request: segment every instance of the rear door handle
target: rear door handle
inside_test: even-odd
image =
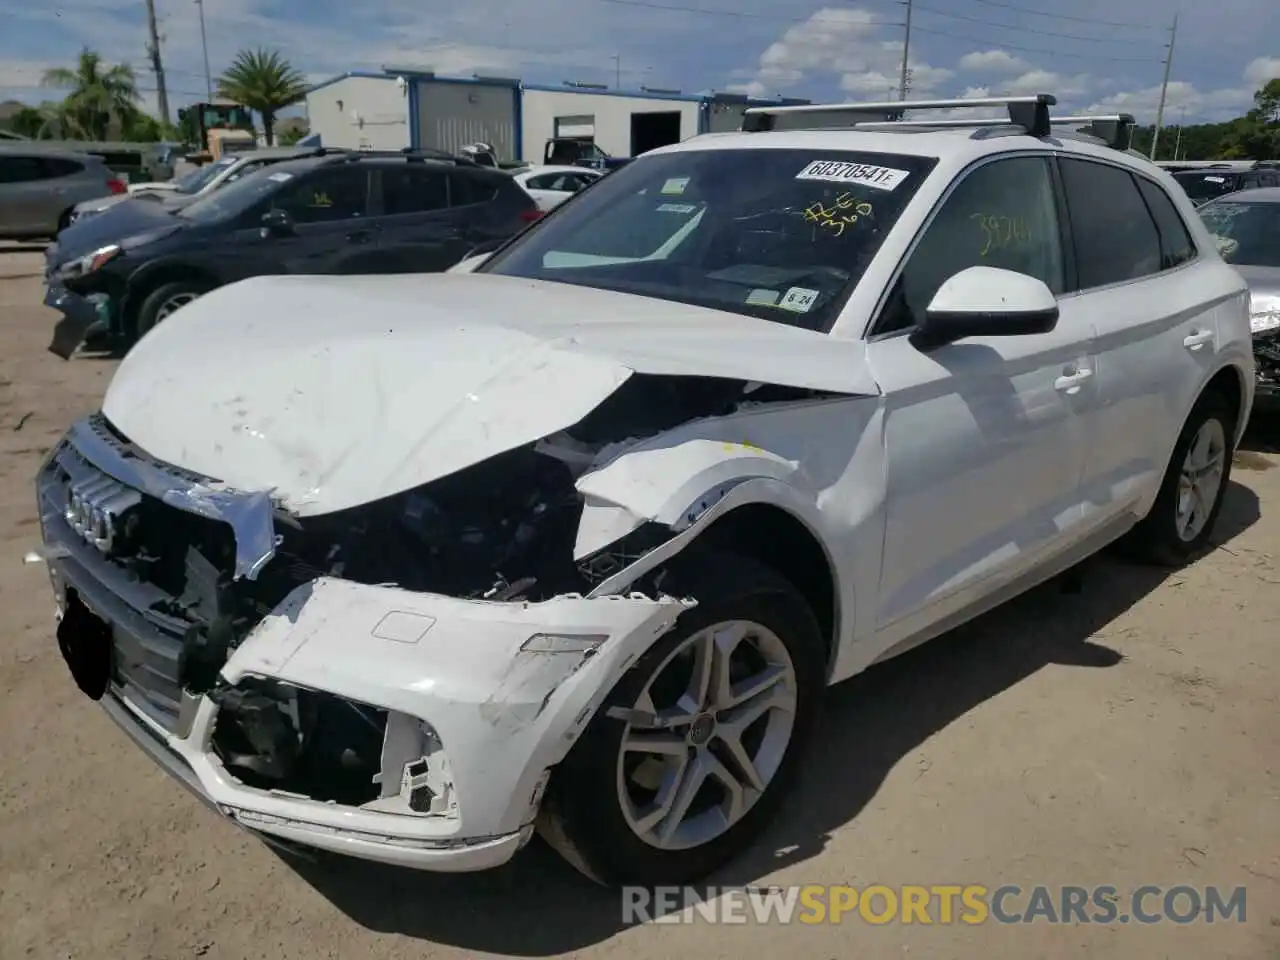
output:
[[[1055,389],[1072,396],[1080,391],[1082,384],[1093,376],[1093,372],[1090,368],[1071,365],[1054,382]]]
[[[1184,338],[1183,345],[1189,350],[1196,351],[1214,339],[1214,332],[1211,330],[1196,330]]]

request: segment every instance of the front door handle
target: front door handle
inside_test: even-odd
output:
[[[1055,389],[1069,395],[1073,395],[1079,392],[1082,384],[1093,376],[1093,372],[1090,368],[1070,365],[1064,371],[1054,382]]]
[[[1183,344],[1188,350],[1197,351],[1214,339],[1214,332],[1211,330],[1196,330],[1184,338]]]

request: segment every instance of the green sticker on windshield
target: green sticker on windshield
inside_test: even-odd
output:
[[[763,288],[750,290],[745,301],[746,305],[776,306],[780,295],[777,291]]]
[[[666,180],[660,192],[664,195],[683,195],[691,178],[687,177],[681,178],[674,178]]]
[[[657,207],[658,212],[685,214],[693,213],[697,208],[695,205],[689,204],[663,203]]]

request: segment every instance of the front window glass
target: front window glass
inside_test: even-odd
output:
[[[275,165],[258,171],[210,192],[175,213],[181,218],[201,223],[221,222],[238,216],[277,191],[292,180],[295,174],[284,165]]]
[[[191,195],[196,194],[216,177],[237,161],[235,157],[221,159],[213,163],[207,164],[191,171],[175,181],[175,189],[182,194]]]
[[[678,152],[645,156],[604,178],[581,197],[523,235],[479,268],[479,272],[576,284],[699,305],[820,330],[830,329],[847,294],[860,279],[907,203],[936,163],[934,158],[882,153],[761,148]]]
[[[1224,260],[1234,265],[1249,266],[1280,267],[1280,203],[1270,202],[1252,203],[1223,200],[1207,204],[1199,209],[1200,216],[1211,234]]]

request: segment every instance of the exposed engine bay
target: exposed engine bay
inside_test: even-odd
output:
[[[151,609],[182,636],[177,680],[188,696],[209,695],[219,706],[212,747],[228,771],[247,785],[351,805],[402,802],[413,812],[439,813],[450,791],[441,761],[432,762],[431,730],[413,718],[326,694],[263,682],[229,686],[219,675],[228,658],[255,626],[293,591],[323,576],[469,599],[538,601],[562,594],[584,593],[671,537],[670,529],[648,522],[597,553],[574,560],[574,546],[584,505],[574,481],[620,447],[699,418],[727,415],[745,404],[810,399],[812,391],[754,385],[740,381],[636,375],[569,431],[501,454],[407,492],[347,510],[301,519],[281,512],[276,518],[276,552],[254,579],[233,579],[235,542],[226,524],[177,510],[147,496],[125,519],[123,536],[111,558],[140,580],[158,586],[168,598]]]

